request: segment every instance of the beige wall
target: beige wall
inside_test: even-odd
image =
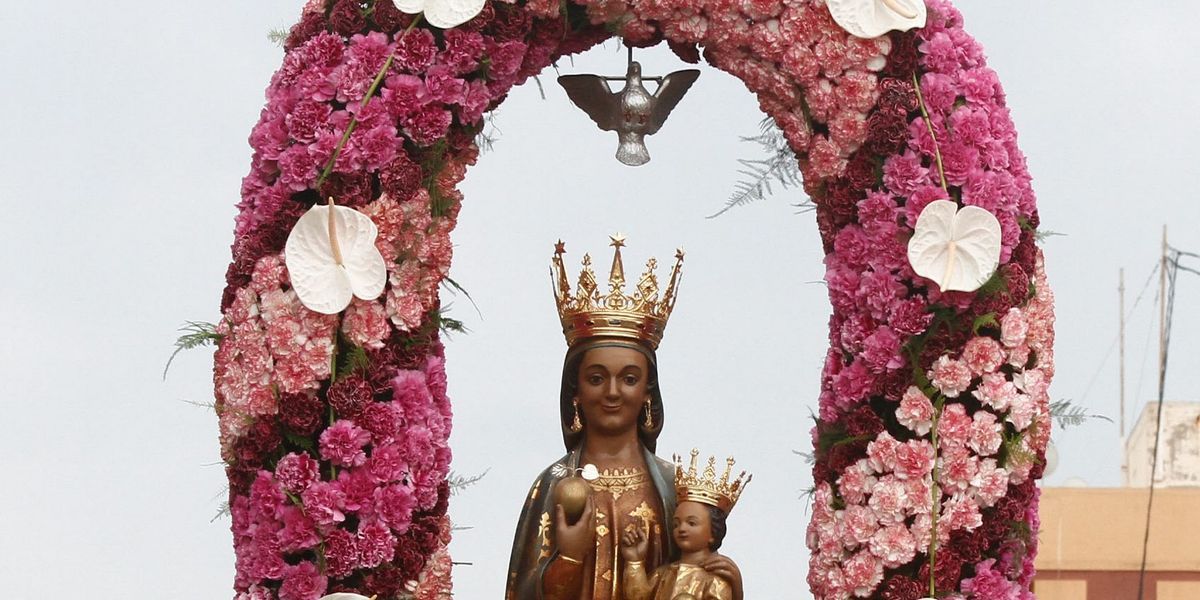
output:
[[[1162,581],[1157,583],[1157,600],[1195,600],[1200,599],[1200,582],[1168,582]]]
[[[1036,566],[1039,571],[1138,571],[1140,567],[1148,494],[1149,490],[1144,488],[1044,488],[1041,496],[1039,544]],[[1147,569],[1151,571],[1173,571],[1200,572],[1200,488],[1156,489],[1147,557]]]
[[[1039,600],[1087,600],[1087,593],[1088,589],[1087,582],[1082,580],[1039,580],[1035,581],[1034,590]]]

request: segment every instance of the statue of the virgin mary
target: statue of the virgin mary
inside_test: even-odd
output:
[[[622,596],[619,538],[631,528],[640,528],[650,543],[646,567],[652,569],[667,562],[672,551],[668,528],[675,505],[674,466],[654,455],[664,416],[655,352],[674,304],[683,253],[678,251],[666,290],[660,295],[655,260],[650,258],[633,294],[626,295],[621,251],[623,237],[611,238],[615,249],[607,295],[599,292],[589,256],[585,255],[576,293],[572,294],[563,262],[564,246],[558,243],[552,264],[556,300],[568,347],[564,363],[560,397],[560,418],[567,454],[537,476],[528,494],[516,531],[509,567],[506,600],[621,600]],[[590,482],[591,495],[581,516],[573,521],[554,500],[554,486],[564,474],[572,473],[585,465],[594,465],[599,475]]]

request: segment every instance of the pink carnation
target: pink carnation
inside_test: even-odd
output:
[[[319,479],[319,464],[307,454],[288,453],[277,462],[275,471],[276,477],[284,489],[294,494],[300,494],[311,484]]]
[[[369,433],[356,425],[351,421],[342,419],[336,422],[324,431],[319,437],[319,445],[322,458],[338,466],[360,466],[366,461],[364,446],[370,441],[371,437]]]
[[[1014,395],[1009,404],[1008,420],[1014,425],[1018,431],[1023,431],[1029,427],[1032,423],[1035,415],[1036,407],[1032,398],[1025,394],[1018,393]]]
[[[885,431],[880,434],[877,438],[868,444],[867,452],[870,465],[876,472],[885,473],[895,469],[897,461],[897,450],[903,445]]]
[[[381,521],[397,534],[402,534],[408,530],[411,524],[412,513],[416,505],[416,500],[411,487],[399,483],[376,489],[375,496],[375,512],[379,517]]]
[[[838,489],[844,499],[851,504],[862,504],[866,502],[867,495],[877,482],[871,473],[871,468],[867,459],[862,459],[846,469],[838,480]]]
[[[1006,494],[1009,482],[1009,473],[1003,468],[997,466],[995,459],[988,458],[981,461],[975,478],[971,483],[979,503],[983,507],[989,507]]]
[[[963,361],[953,360],[949,356],[943,355],[937,359],[927,375],[933,385],[947,397],[955,398],[970,387],[972,376],[971,371]]]
[[[308,561],[303,561],[296,565],[287,567],[279,593],[279,600],[317,600],[326,592],[327,578],[321,574],[313,563]]]
[[[961,448],[966,446],[971,435],[971,428],[974,422],[966,413],[965,407],[959,403],[948,403],[944,407],[939,419],[938,428],[940,443],[943,448]]]
[[[976,502],[972,499],[964,495],[956,495],[944,501],[938,524],[939,538],[944,524],[946,532],[962,530],[974,530],[982,525],[982,515]]]
[[[920,436],[927,435],[931,429],[934,412],[934,408],[928,397],[916,386],[910,386],[901,398],[899,406],[896,412],[899,423]]]
[[[345,495],[337,484],[330,482],[318,482],[311,485],[300,495],[306,514],[316,523],[321,526],[328,526],[345,521],[345,515],[342,511],[345,499]]]
[[[977,475],[979,459],[965,448],[961,447],[950,447],[942,449],[941,464],[938,475],[940,484],[946,493],[956,494],[965,492],[969,489],[971,482]]]
[[[897,479],[895,475],[890,474],[880,477],[875,485],[868,501],[868,506],[875,511],[881,524],[886,525],[896,525],[904,522],[908,506],[911,500],[904,481]],[[925,501],[920,498],[916,501]]]
[[[853,555],[843,563],[843,570],[845,577],[845,585],[848,591],[852,591],[855,596],[862,597],[870,596],[883,578],[883,563],[869,551],[863,550]]]
[[[963,355],[963,360],[975,375],[981,375],[993,372],[1004,362],[1005,355],[999,342],[989,337],[974,337],[965,344]]]
[[[1001,319],[1001,342],[1007,347],[1012,348],[1020,345],[1024,343],[1027,335],[1029,326],[1021,310],[1017,308],[1011,308]]]
[[[396,540],[386,525],[374,521],[359,526],[356,546],[359,550],[362,567],[367,568],[373,568],[393,560]]]
[[[845,528],[843,539],[846,548],[852,549],[861,544],[867,543],[879,528],[878,519],[873,510],[867,506],[855,505],[846,506],[843,515],[843,521]]]
[[[916,555],[916,545],[914,537],[905,525],[901,523],[879,529],[869,542],[869,548],[872,554],[881,560],[885,568],[896,568],[911,561]]]
[[[975,393],[976,397],[984,404],[998,411],[1005,411],[1018,392],[1014,384],[1002,373],[994,373],[983,376],[981,383]]]
[[[927,440],[910,440],[896,448],[896,459],[894,471],[897,477],[901,479],[920,479],[929,475],[932,471],[935,459],[935,452],[933,447]]]
[[[990,600],[1024,600],[1025,596],[1020,585],[1016,582],[1009,580],[1001,570],[994,568],[996,559],[988,559],[974,566],[974,577],[963,580],[961,586],[962,591],[974,598]]]
[[[970,429],[970,435],[967,446],[976,453],[982,456],[990,456],[997,452],[1002,442],[1002,428],[994,414],[985,410],[979,410],[973,416],[973,422]]]

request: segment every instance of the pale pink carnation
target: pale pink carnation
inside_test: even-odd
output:
[[[1004,362],[1005,356],[1000,343],[989,337],[975,337],[968,341],[964,348],[963,355],[963,360],[975,375],[981,375],[993,372]]]
[[[864,504],[868,495],[877,482],[872,474],[868,459],[862,459],[846,469],[838,479],[838,488],[842,497],[850,504]]]
[[[977,476],[979,459],[965,448],[961,447],[943,448],[938,476],[940,485],[946,493],[956,494],[966,492],[970,487],[971,481]]]
[[[965,495],[956,495],[949,498],[943,503],[938,525],[940,537],[943,523],[947,532],[962,530],[973,530],[982,525],[982,515],[979,509],[979,505],[972,499]]]
[[[355,298],[345,312],[343,318],[342,331],[350,342],[363,348],[378,349],[384,347],[384,340],[391,332],[386,309],[382,304],[374,301],[365,301]]]
[[[976,397],[984,404],[998,411],[1005,411],[1018,392],[1014,384],[1002,373],[994,373],[983,376],[981,383],[975,393]]]
[[[963,361],[953,360],[946,354],[937,359],[927,375],[934,386],[946,396],[952,398],[956,397],[969,388],[972,377],[971,371]]]
[[[869,551],[864,550],[855,554],[844,562],[843,570],[845,577],[845,585],[848,591],[852,591],[855,596],[864,598],[871,595],[883,578],[883,563]]]
[[[845,527],[843,542],[847,549],[852,549],[861,544],[866,544],[879,528],[878,518],[870,507],[858,505],[850,505],[843,511],[843,520]]]
[[[1025,342],[1029,326],[1021,310],[1014,307],[1009,310],[1002,318],[1000,323],[1001,327],[1001,342],[1007,347],[1012,348],[1020,345]]]
[[[915,557],[916,551],[915,539],[905,524],[901,523],[879,529],[869,542],[869,548],[872,554],[881,560],[885,568],[896,568],[911,561]]]
[[[944,406],[938,422],[938,431],[941,448],[961,448],[966,446],[971,434],[972,419],[966,413],[965,407],[958,403],[949,403]]]
[[[903,479],[915,478],[920,479],[929,475],[932,471],[935,459],[935,452],[933,447],[927,440],[910,440],[896,448],[894,472],[898,478]]]
[[[987,456],[995,454],[998,450],[1002,442],[1002,428],[994,414],[985,410],[979,410],[973,416],[973,421],[968,442],[968,447],[981,456]]]
[[[1027,344],[1022,343],[1010,349],[1009,350],[1007,361],[1009,365],[1019,368],[1024,368],[1029,361],[1029,357],[1031,353],[1031,347]]]
[[[875,472],[884,473],[892,471],[895,467],[897,462],[897,451],[902,444],[887,432],[883,432],[874,440],[868,444],[867,453],[870,464]]]
[[[995,459],[988,458],[981,461],[975,479],[971,482],[980,506],[989,507],[1006,494],[1009,481],[1009,473],[1003,468],[997,466]]]
[[[880,477],[875,485],[867,504],[874,510],[881,524],[892,525],[903,523],[909,503],[908,492],[904,481],[897,479],[895,475],[890,474]]]
[[[1025,394],[1018,393],[1014,395],[1009,405],[1008,419],[1018,431],[1023,431],[1031,425],[1035,415],[1036,407],[1032,398]]]
[[[899,423],[920,436],[926,436],[931,429],[934,412],[934,408],[928,397],[916,386],[910,386],[900,400],[899,407],[896,412]]]

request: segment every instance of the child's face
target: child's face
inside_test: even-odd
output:
[[[673,519],[673,537],[679,549],[683,552],[693,552],[710,548],[713,541],[711,530],[710,516],[706,506],[696,502],[686,501],[678,504]]]

